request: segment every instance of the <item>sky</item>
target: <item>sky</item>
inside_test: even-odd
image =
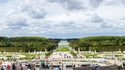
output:
[[[6,36],[10,37],[21,36],[39,36],[53,38],[75,38],[91,36],[110,35],[118,35],[122,36],[125,35],[125,0],[0,0],[0,36]]]

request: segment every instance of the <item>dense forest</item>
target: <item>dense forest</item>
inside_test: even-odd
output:
[[[5,51],[12,52],[19,52],[21,50],[24,52],[28,52],[30,50],[31,51],[35,51],[33,50],[38,51],[44,51],[45,49],[49,51],[55,49],[57,47],[58,43],[59,40],[54,39],[50,39],[42,37],[0,37],[0,50],[1,52]]]
[[[71,47],[77,50],[78,50],[79,47],[80,49],[81,50],[87,51],[90,50],[96,51],[94,50],[99,51],[120,51],[118,50],[124,51],[125,49],[125,36],[94,36],[92,37],[88,37],[77,39],[75,39],[69,40],[70,44]]]

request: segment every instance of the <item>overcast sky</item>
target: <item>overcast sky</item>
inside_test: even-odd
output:
[[[0,36],[10,36],[8,37],[15,36],[39,36],[55,38],[65,38],[82,37],[100,35],[125,35],[125,0],[0,0]]]

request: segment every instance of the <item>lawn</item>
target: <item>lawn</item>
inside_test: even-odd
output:
[[[59,47],[55,50],[58,52],[62,52],[71,51],[66,47]]]
[[[82,54],[88,58],[91,57],[96,57],[100,54]]]

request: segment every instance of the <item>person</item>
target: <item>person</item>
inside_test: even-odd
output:
[[[48,64],[48,69],[50,69],[50,64]]]
[[[28,68],[31,70],[31,66],[32,65],[28,64]]]
[[[31,66],[31,70],[35,70],[35,64],[31,63],[30,66]]]
[[[20,66],[20,70],[23,70],[23,67],[21,63]]]
[[[1,69],[2,70],[4,70],[3,65]]]
[[[7,70],[10,70],[10,65],[7,65]]]
[[[38,64],[40,65],[39,68],[39,70],[43,69],[42,68],[42,63]]]
[[[22,66],[22,70],[30,70],[32,69],[27,69],[27,66],[26,68],[25,64],[20,65]]]
[[[3,69],[6,70],[6,65],[5,66],[4,64]]]
[[[13,62],[12,66],[12,70],[16,70],[15,64]]]
[[[41,63],[43,69],[45,66],[45,62],[43,61]]]

